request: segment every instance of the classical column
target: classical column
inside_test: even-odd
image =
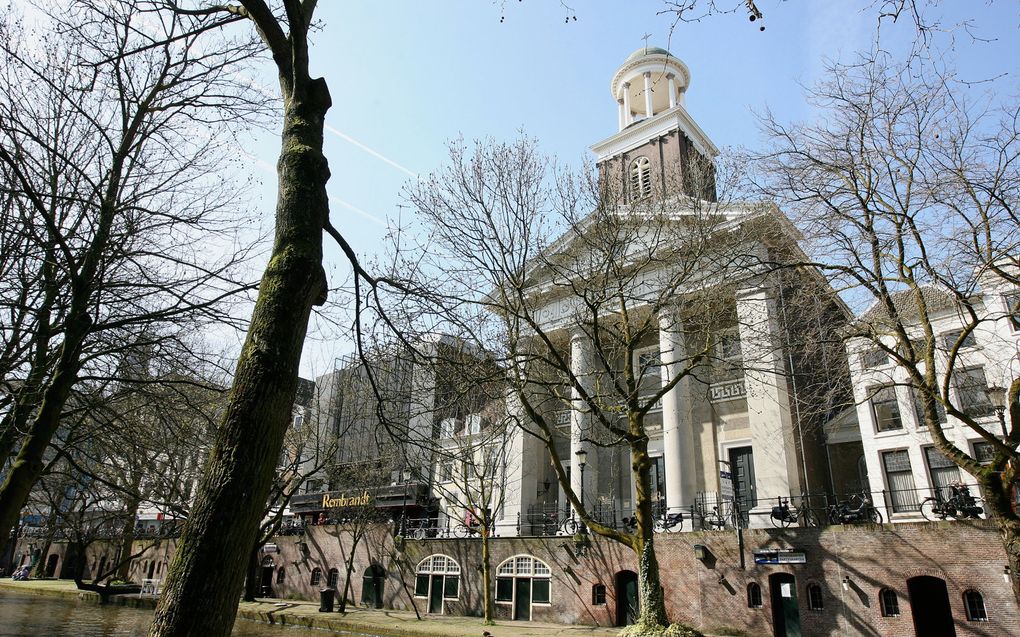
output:
[[[507,434],[506,447],[503,457],[504,462],[502,480],[492,486],[503,492],[494,494],[493,502],[501,502],[500,517],[496,520],[498,535],[505,536],[517,534],[519,519],[521,535],[533,534],[527,518],[529,507],[535,503],[537,496],[538,474],[544,471],[544,465],[539,463],[539,458],[543,457],[544,444],[536,437],[527,433],[523,427],[515,427]],[[514,389],[507,389],[506,394],[506,412],[513,417],[520,418],[522,423],[531,424],[526,414],[520,397]]]
[[[675,75],[671,73],[667,75],[668,82],[669,100],[669,108],[673,109],[676,105],[677,101],[676,97],[677,95],[675,80]]]
[[[644,72],[645,107],[646,117],[650,119],[653,115],[652,91],[651,72]]]
[[[621,97],[618,101],[618,112],[619,110],[618,118],[619,130],[623,130],[626,126],[625,110],[624,101]]]
[[[685,378],[662,397],[663,441],[663,453],[666,489],[666,505],[670,512],[676,512],[694,503],[696,488],[694,442],[691,414],[690,380]],[[682,326],[669,316],[661,316],[660,321],[659,341],[660,345],[661,375],[663,386],[683,371],[687,357]]]
[[[632,122],[632,111],[630,101],[630,83],[626,81],[623,85],[623,98],[624,120],[624,127]]]
[[[736,309],[741,344],[749,422],[751,431],[756,505],[759,510],[769,510],[778,496],[786,496],[801,489],[791,407],[775,300],[771,288],[759,286],[740,290],[736,295]],[[752,526],[763,522],[768,517],[751,515]]]
[[[585,437],[590,437],[592,421],[589,404],[581,396],[576,387],[572,389],[572,396],[570,416],[571,439],[569,464],[571,468],[571,488],[580,500],[582,492],[581,471],[576,453],[581,450],[588,452],[584,474],[584,496],[586,507],[590,504],[596,495],[592,487],[596,483],[597,466],[595,449],[588,443],[581,441]],[[571,371],[588,393],[592,388],[592,342],[585,334],[574,334],[571,340]]]

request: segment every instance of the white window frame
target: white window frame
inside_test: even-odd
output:
[[[432,554],[420,561],[415,570],[415,583],[414,598],[427,600],[431,598],[433,580],[431,576],[438,575],[443,576],[442,585],[442,614],[446,614],[446,601],[459,601],[463,585],[462,569],[455,559],[445,554]],[[458,577],[457,597],[446,597],[446,581],[446,577]],[[417,578],[420,574],[428,577],[429,585],[425,595],[419,595],[417,591]]]
[[[495,604],[508,605],[515,609],[517,589],[516,579],[532,579],[529,589],[533,598],[529,602],[531,607],[552,607],[553,601],[552,572],[548,564],[536,557],[525,554],[517,554],[506,559],[497,567],[495,576],[496,580],[503,578],[512,580],[512,592],[510,600],[495,600]],[[545,602],[534,602],[534,580],[543,580],[549,582],[549,600]]]

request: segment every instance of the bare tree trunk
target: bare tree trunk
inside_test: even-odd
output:
[[[169,573],[150,633],[151,637],[226,637],[231,630],[246,569],[246,553],[255,542],[296,393],[298,367],[311,307],[324,302],[327,290],[322,263],[322,232],[329,218],[325,185],[330,173],[322,149],[324,116],[331,104],[325,81],[295,79],[286,95],[281,157],[278,164],[279,184],[275,238],[272,255],[266,269],[222,423]]]
[[[353,566],[353,550],[350,558],[346,564],[346,568],[345,581],[342,593],[339,600],[338,613],[346,613],[346,609],[352,574]]]
[[[46,539],[40,551],[38,560],[36,562],[32,570],[32,578],[42,578],[46,576],[45,572],[49,549],[51,548],[52,543],[53,531],[49,531]]]
[[[355,555],[356,548],[361,540],[362,534],[355,531],[352,535],[352,542],[349,554],[345,562],[345,581],[342,594],[339,603],[339,613],[346,613],[347,597],[351,582],[352,574],[354,566],[353,564]]]
[[[1014,472],[1008,470],[1002,473],[990,472],[978,477],[987,506],[998,527],[1012,576],[1010,583],[1015,599],[1020,604],[1020,575],[1020,520],[1012,508],[1011,495],[1011,486]],[[1004,473],[1008,481],[1003,481]]]
[[[45,466],[44,454],[53,436],[58,429],[63,408],[77,379],[81,344],[89,329],[90,319],[85,315],[80,315],[74,327],[69,327],[65,341],[61,348],[61,357],[53,377],[43,396],[42,404],[0,489],[0,554],[5,550],[10,531],[18,522],[21,509],[26,503],[31,490],[41,476]]]
[[[666,611],[657,558],[654,548],[654,522],[652,510],[652,501],[650,472],[651,462],[647,452],[647,438],[646,441],[634,443],[632,447],[632,466],[638,478],[636,488],[637,516],[637,542],[634,548],[639,560],[638,578],[640,601],[640,614],[637,624],[642,627],[665,626],[669,624]]]
[[[492,580],[491,575],[491,561],[488,526],[486,526],[485,531],[482,536],[482,565],[483,587],[484,619],[485,624],[490,625],[494,623]]]
[[[258,551],[259,546],[254,546],[251,551],[248,560],[248,564],[243,597],[243,601],[250,602],[255,602],[260,587]]]

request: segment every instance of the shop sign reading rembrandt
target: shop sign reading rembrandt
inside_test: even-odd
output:
[[[361,495],[353,496],[347,496],[344,494],[335,497],[330,493],[323,493],[321,501],[321,509],[327,509],[342,508],[360,506],[365,506],[370,505],[372,498],[366,489]]]

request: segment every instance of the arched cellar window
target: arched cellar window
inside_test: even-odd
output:
[[[630,201],[636,201],[648,197],[652,194],[651,171],[650,160],[646,157],[639,157],[632,162],[630,170]]]
[[[281,567],[277,570],[276,583],[279,584],[283,583],[285,579],[285,567]]]
[[[315,587],[321,583],[321,575],[322,573],[320,568],[314,568],[311,573],[311,577],[310,584]]]
[[[336,589],[338,585],[339,579],[339,571],[335,568],[329,569],[327,584],[328,587]]]
[[[747,604],[749,608],[762,608],[762,594],[760,585],[754,582],[747,585]]]
[[[882,588],[879,594],[880,608],[882,616],[887,617],[896,617],[900,614],[897,595],[892,589],[886,588]]]
[[[551,597],[551,570],[545,562],[528,555],[517,555],[506,560],[499,565],[496,572],[496,603],[511,604],[513,609],[513,620],[531,620],[532,605],[550,605]]]
[[[606,585],[599,583],[592,586],[592,605],[606,605]]]
[[[988,619],[982,595],[977,591],[972,589],[964,592],[964,598],[968,621],[988,621]]]
[[[809,583],[807,587],[808,606],[810,610],[824,610],[824,605],[821,587],[816,583]]]
[[[449,556],[436,554],[428,557],[421,561],[416,568],[415,597],[428,599],[428,612],[440,614],[444,612],[445,600],[457,600],[459,596],[459,584],[461,569],[458,562]]]

